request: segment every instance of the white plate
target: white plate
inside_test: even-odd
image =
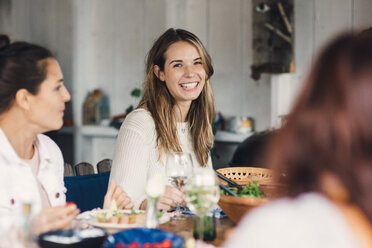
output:
[[[98,213],[104,212],[108,212],[110,210],[95,209],[93,210],[84,212],[78,215],[77,218],[78,220],[89,224],[93,226],[101,228],[105,230],[109,233],[113,233],[124,229],[128,229],[132,228],[143,227],[145,226],[145,223],[141,224],[126,224],[106,223],[98,222],[97,217],[96,217]],[[160,219],[159,217],[159,224],[167,223],[170,219],[170,215],[168,213],[164,213]],[[118,210],[119,212],[124,213],[130,214],[133,210]],[[143,213],[146,211],[138,210],[137,209],[136,213]]]

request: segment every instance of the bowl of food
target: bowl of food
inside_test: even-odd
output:
[[[273,171],[269,169],[252,167],[232,167],[228,168],[223,168],[216,170],[224,176],[232,180],[241,186],[240,188],[234,187],[229,187],[227,182],[220,178],[219,181],[226,186],[238,196],[229,195],[225,190],[221,190],[220,198],[218,204],[226,215],[233,221],[236,223],[250,210],[255,207],[266,203],[272,199],[280,196],[285,195],[285,185],[279,180],[279,176]]]
[[[115,234],[108,236],[104,244],[104,248],[113,248],[136,247],[142,247],[155,248],[159,247],[164,248],[182,248],[184,245],[184,239],[176,234],[158,229],[146,228],[136,228],[123,231],[119,232]]]
[[[38,239],[38,242],[41,248],[100,248],[103,242],[106,237],[106,232],[101,229],[97,228],[82,229],[80,228],[75,228],[67,230],[61,230],[48,232],[40,235]]]

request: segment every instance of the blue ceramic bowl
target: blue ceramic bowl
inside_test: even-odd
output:
[[[173,233],[167,232],[159,229],[139,228],[131,229],[116,233],[116,234],[108,236],[104,244],[104,248],[116,248],[117,243],[121,243],[125,245],[128,245],[133,242],[138,242],[141,246],[147,243],[160,243],[166,239],[169,239],[172,243],[172,248],[182,248],[184,244],[183,238]]]

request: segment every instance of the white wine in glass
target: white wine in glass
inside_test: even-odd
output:
[[[169,180],[172,186],[176,187],[176,188],[180,189],[186,184],[187,180],[187,176],[171,176],[170,175]]]
[[[192,175],[193,169],[192,159],[191,154],[187,153],[180,152],[171,153],[167,158],[166,167],[166,174],[171,185],[179,189],[183,188],[183,186],[187,183],[189,179]],[[173,217],[175,219],[180,219],[184,218],[180,210],[180,206],[177,202],[176,210]]]
[[[203,236],[204,228],[203,223],[204,217],[208,211],[212,209],[219,200],[219,188],[215,173],[213,169],[205,168],[197,169],[190,180],[190,182],[185,189],[186,193],[186,200],[187,204],[191,211],[195,212],[199,219],[199,239],[203,241]]]

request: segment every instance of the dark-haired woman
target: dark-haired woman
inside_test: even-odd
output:
[[[118,184],[125,188],[134,203],[135,208],[145,209],[146,203],[144,189],[147,176],[153,173],[165,173],[165,163],[170,152],[187,152],[192,155],[194,166],[212,167],[209,151],[213,145],[212,125],[214,110],[214,102],[210,79],[213,73],[213,69],[210,56],[201,42],[195,35],[185,30],[171,28],[161,35],[154,43],[147,56],[146,71],[143,96],[136,110],[127,116],[121,127],[116,144],[111,177],[117,180]],[[180,203],[184,202],[183,192],[171,186],[167,186],[165,194],[159,201],[158,208],[168,210]]]
[[[275,247],[282,248],[313,247],[336,248],[363,248],[372,247],[372,140],[372,36],[345,34],[335,40],[320,54],[292,110],[284,127],[279,130],[272,141],[268,155],[270,168],[286,171],[290,198],[278,200],[251,211],[239,224],[235,232],[223,247],[234,248],[246,244],[252,247]]]
[[[42,47],[24,42],[17,42],[11,43],[2,36],[3,45],[0,49],[0,180],[0,216],[1,224],[0,229],[8,227],[16,215],[21,213],[21,206],[26,203],[32,205],[33,227],[33,233],[39,233],[69,227],[72,221],[79,212],[75,204],[66,206],[65,189],[63,179],[63,157],[57,145],[49,138],[41,133],[61,128],[66,102],[70,100],[70,95],[63,83],[63,76],[59,64],[48,50]],[[113,183],[109,188],[108,193],[105,198],[105,206],[112,199],[116,199],[121,207],[132,207],[130,200],[122,190]],[[7,226],[6,217],[10,221]]]

